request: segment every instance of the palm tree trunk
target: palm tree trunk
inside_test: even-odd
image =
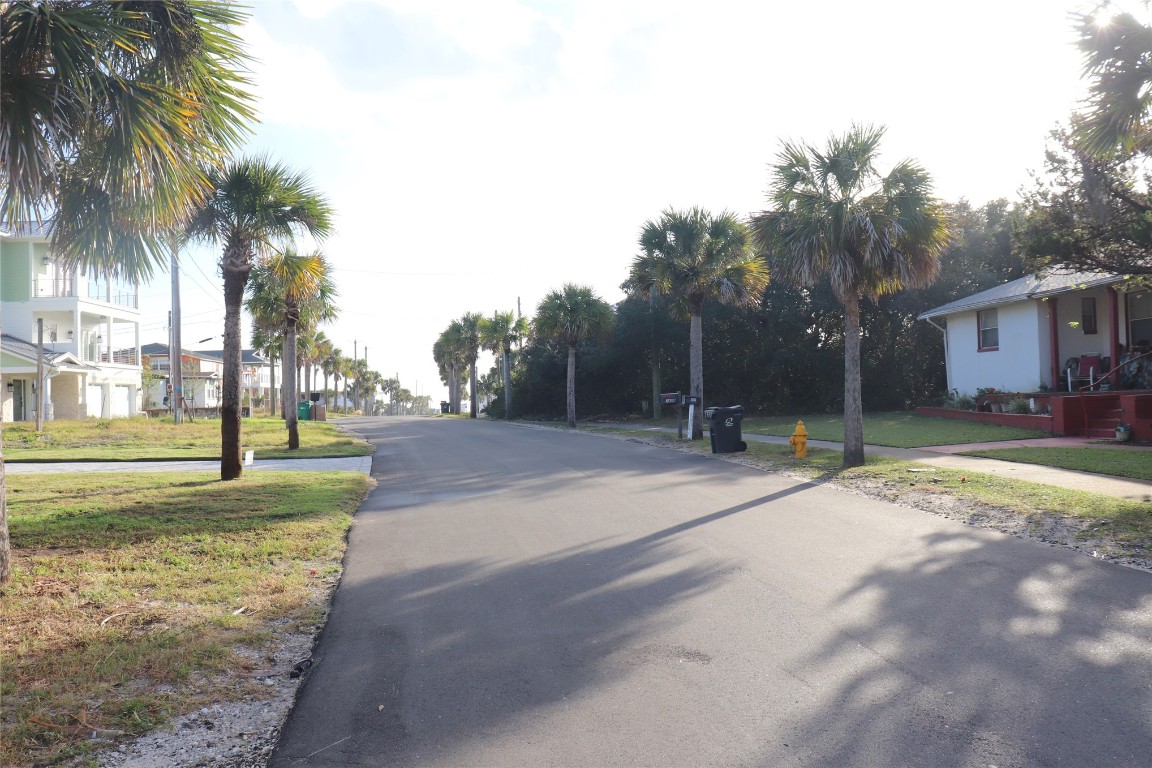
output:
[[[275,374],[276,366],[276,358],[272,354],[269,359],[270,388],[269,397],[269,416],[274,417],[277,413],[278,397],[278,393]]]
[[[568,426],[572,428],[576,428],[575,382],[576,360],[576,345],[570,344],[568,350],[567,384],[566,388],[567,402],[567,412]]]
[[[324,377],[324,386],[323,397],[325,408],[326,410],[329,406],[329,398],[328,394],[329,380],[330,373],[325,369],[323,373]]]
[[[284,393],[286,425],[288,430],[288,449],[293,450],[299,448],[298,403],[296,374],[297,370],[295,363],[296,358],[297,336],[296,323],[289,321],[286,328],[284,344]]]
[[[478,418],[477,388],[477,372],[475,359],[473,359],[470,368],[470,418]]]
[[[9,584],[11,576],[11,566],[10,539],[7,520],[5,467],[3,459],[2,442],[2,435],[0,435],[0,586]]]
[[[861,466],[865,463],[862,416],[860,347],[861,338],[859,297],[854,293],[843,299],[845,314],[844,440],[843,463],[845,467]]]
[[[7,518],[6,495],[6,472],[3,458],[2,435],[2,424],[0,424],[0,586],[7,585],[11,577],[11,566],[10,539]]]
[[[702,347],[702,315],[698,311],[691,314],[690,323],[690,395],[699,398],[700,405],[694,409],[694,416],[691,428],[691,440],[703,439],[703,411],[704,407],[703,392]]]
[[[506,345],[503,350],[502,373],[504,381],[505,399],[505,419],[509,421],[512,417],[512,396],[509,363],[510,348]]]
[[[239,478],[242,474],[241,447],[242,428],[240,402],[241,344],[241,310],[249,271],[230,268],[229,263],[232,259],[226,258],[224,265],[224,283],[225,317],[221,411],[221,479],[226,481]]]

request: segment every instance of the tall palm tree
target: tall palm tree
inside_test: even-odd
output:
[[[478,393],[477,389],[478,381],[476,365],[481,345],[480,325],[483,317],[477,313],[465,313],[459,320],[463,348],[469,371],[470,401],[470,418],[478,418]]]
[[[367,382],[369,372],[367,361],[362,358],[358,358],[351,361],[346,373],[346,382],[349,377],[354,381],[353,388],[353,410],[357,411],[361,410],[361,400],[364,393],[364,386]]]
[[[334,301],[336,294],[331,278],[329,265],[324,255],[318,251],[302,254],[290,246],[253,269],[249,285],[250,290],[246,306],[251,314],[270,323],[278,322],[284,334],[283,377],[286,425],[289,433],[289,450],[300,448],[297,406],[297,359],[301,356],[298,349],[298,331],[300,327],[311,328],[318,322],[333,319],[336,313]]]
[[[314,369],[318,359],[316,344],[316,329],[313,323],[298,325],[297,344],[297,356],[302,373],[302,377],[298,380],[301,387],[301,392],[304,397],[308,397],[314,390],[313,381]],[[331,309],[335,309],[334,304]]]
[[[860,369],[860,300],[930,284],[938,272],[940,255],[950,237],[943,207],[932,195],[930,175],[911,159],[900,162],[886,175],[881,176],[875,165],[884,128],[854,125],[846,134],[830,137],[823,150],[807,144],[785,143],[776,158],[768,198],[772,208],[753,217],[752,227],[755,244],[767,254],[775,274],[791,283],[808,287],[827,277],[845,312],[844,466],[858,466],[864,462]]]
[[[768,271],[764,261],[748,248],[746,227],[736,216],[726,211],[716,216],[699,208],[693,208],[687,211],[665,210],[659,219],[648,221],[643,225],[639,240],[642,253],[633,260],[628,285],[645,296],[661,295],[670,299],[675,307],[690,317],[690,394],[703,402],[703,372],[702,313],[705,300],[718,300],[729,305],[750,306],[759,302],[768,281]],[[696,408],[691,428],[693,440],[703,436],[703,408]]]
[[[332,340],[320,330],[315,336],[317,363],[324,378],[323,393],[323,400],[325,408],[329,407],[328,388],[332,369],[331,360],[333,353],[336,349]]]
[[[204,171],[242,143],[254,114],[242,73],[248,68],[240,37],[232,31],[246,16],[224,0],[160,0],[148,3],[66,2],[62,0],[8,0],[0,5],[0,221],[17,222],[55,214],[51,247],[60,259],[109,274],[145,276],[168,258],[162,240],[207,188]],[[0,586],[10,581],[10,558],[2,445],[0,440]]]
[[[343,398],[344,414],[350,413],[349,402],[349,391],[350,381],[355,375],[354,359],[343,355],[338,362],[338,369],[342,378],[344,383],[343,390]]]
[[[266,325],[259,319],[255,319],[252,334],[252,343],[254,348],[269,361],[270,393],[267,414],[272,417],[277,413],[278,393],[275,371],[276,362],[283,355],[283,335],[282,330],[278,323],[273,327]]]
[[[592,288],[569,283],[564,285],[562,289],[549,292],[537,307],[534,327],[537,335],[567,344],[568,354],[566,397],[568,426],[575,428],[576,424],[575,391],[576,354],[578,344],[585,339],[605,337],[610,332],[613,321],[613,309],[596,295]]]
[[[203,241],[223,245],[220,267],[224,280],[225,317],[221,417],[221,479],[230,480],[242,476],[239,396],[241,340],[240,333],[241,310],[248,278],[258,259],[271,253],[276,243],[285,242],[303,231],[316,238],[327,236],[331,226],[332,210],[325,198],[312,187],[306,176],[263,157],[237,159],[210,174],[212,193],[195,211],[188,227],[189,236]]]
[[[468,345],[464,327],[460,320],[453,320],[441,334],[433,348],[434,357],[449,388],[450,411],[459,415],[461,408],[463,383],[468,379],[467,369],[468,361]]]
[[[527,321],[512,311],[502,312],[496,311],[491,318],[482,318],[480,325],[481,339],[483,346],[501,357],[501,376],[505,397],[505,419],[512,419],[512,402],[510,364],[512,344],[522,339],[528,330]]]

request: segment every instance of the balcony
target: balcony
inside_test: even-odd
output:
[[[36,281],[36,298],[81,298],[113,304],[132,309],[138,309],[139,296],[136,286],[115,281],[111,283],[103,279],[86,279],[82,277],[68,276],[54,278],[38,274]]]

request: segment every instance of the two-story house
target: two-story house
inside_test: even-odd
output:
[[[141,378],[139,285],[81,269],[64,267],[50,252],[47,226],[25,223],[0,231],[0,318],[3,334],[0,344],[0,418],[6,421],[36,419],[37,403],[44,403],[44,419],[131,416],[139,411]],[[37,381],[37,369],[43,370],[41,381]],[[42,348],[38,342],[42,327]]]

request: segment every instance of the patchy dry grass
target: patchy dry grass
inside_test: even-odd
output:
[[[209,474],[21,475],[7,477],[14,560],[13,582],[2,593],[4,620],[0,635],[4,669],[0,764],[11,767],[48,764],[92,749],[92,732],[112,738],[135,736],[224,694],[254,693],[255,684],[241,673],[252,667],[254,654],[237,655],[237,647],[260,649],[275,627],[311,625],[321,619],[327,603],[317,599],[335,581],[351,516],[373,481],[358,473],[261,473],[223,484]]]
[[[137,418],[62,420],[47,422],[42,433],[36,433],[32,422],[4,423],[4,452],[6,461],[102,461],[180,459],[218,459],[220,455],[220,420],[201,419],[177,425],[169,418]],[[243,421],[242,441],[244,450],[255,450],[260,458],[310,458],[370,455],[372,448],[368,443],[328,422],[300,422],[301,447],[291,452],[287,448],[287,432],[283,420],[270,418],[250,418]]]

